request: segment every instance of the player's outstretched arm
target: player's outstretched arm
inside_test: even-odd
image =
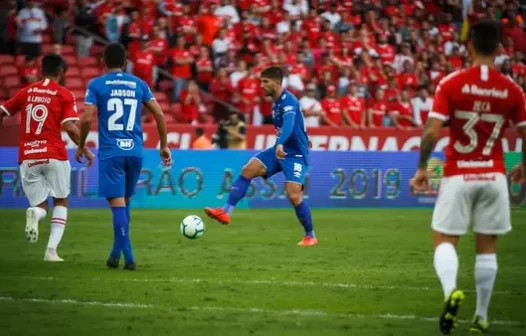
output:
[[[145,105],[153,115],[157,125],[157,128],[160,140],[160,148],[161,152],[160,152],[162,160],[165,165],[171,165],[171,153],[168,147],[167,138],[167,130],[165,121],[164,114],[160,106],[155,99],[150,99],[144,103]]]

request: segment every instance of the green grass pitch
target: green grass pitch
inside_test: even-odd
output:
[[[204,217],[201,211],[134,210],[132,217],[132,237],[138,268],[135,272],[106,269],[105,264],[112,242],[110,210],[70,210],[66,232],[59,253],[66,261],[62,264],[43,263],[43,256],[48,237],[49,219],[41,224],[39,242],[31,244],[24,240],[24,210],[0,210],[0,335],[116,335],[280,335],[404,335],[439,335],[437,317],[441,311],[442,293],[433,269],[430,224],[431,210],[360,210],[313,210],[315,229],[321,244],[312,248],[296,247],[303,233],[292,210],[237,210],[230,226],[221,226]],[[514,231],[499,242],[499,271],[490,311],[492,326],[491,335],[526,335],[526,210],[513,210]],[[460,313],[461,322],[456,334],[467,334],[475,303],[473,271],[474,255],[473,235],[469,235],[460,242],[459,287],[466,290],[466,299]],[[188,213],[203,216],[207,228],[204,236],[197,240],[185,239],[180,232],[179,223]]]

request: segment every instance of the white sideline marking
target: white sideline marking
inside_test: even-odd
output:
[[[305,281],[284,281],[269,279],[271,280],[239,280],[233,279],[223,280],[211,278],[156,278],[104,278],[96,277],[94,278],[83,278],[84,280],[99,281],[137,282],[142,283],[210,283],[227,285],[231,284],[254,285],[271,285],[297,287],[321,287],[334,288],[357,289],[401,290],[424,291],[440,291],[440,287],[414,286],[401,286],[379,285],[372,285],[348,283],[317,282]],[[75,278],[47,277],[21,276],[0,276],[0,278],[10,278],[31,280],[52,281],[59,281],[72,280]],[[520,292],[515,292],[498,290],[494,290],[493,293],[498,294],[506,294],[511,295],[524,294]],[[472,293],[477,292],[474,290],[462,290],[467,293]]]
[[[321,311],[295,309],[287,310],[272,310],[250,307],[246,308],[238,307],[214,306],[193,306],[189,307],[181,307],[182,310],[209,311],[234,312],[261,314],[267,314],[281,316],[306,316],[333,317],[361,319],[368,319],[415,320],[433,322],[439,321],[433,317],[428,317],[413,315],[400,315],[388,313],[386,314],[372,314],[332,313]],[[0,297],[0,301],[17,301],[33,303],[66,304],[88,305],[90,306],[113,307],[137,308],[146,309],[175,308],[175,307],[126,302],[112,302],[90,301],[83,301],[72,299],[51,299],[29,298]],[[522,325],[523,323],[516,321],[497,320],[490,322],[495,325]],[[472,321],[464,320],[459,320],[459,322],[466,323]]]

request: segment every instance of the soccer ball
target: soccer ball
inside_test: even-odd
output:
[[[180,226],[182,235],[187,238],[192,239],[196,239],[200,237],[204,234],[205,228],[205,224],[199,216],[194,215],[190,215],[183,219]]]

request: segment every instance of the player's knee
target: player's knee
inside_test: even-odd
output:
[[[302,201],[302,193],[301,188],[287,188],[287,196],[291,205],[296,206],[298,206]]]
[[[47,211],[49,210],[48,202],[47,200],[41,203],[36,206],[37,207],[41,208]]]
[[[249,163],[242,168],[241,175],[246,178],[248,179],[252,179],[256,177],[264,175],[265,172],[264,167],[253,162],[255,161],[250,161]]]

